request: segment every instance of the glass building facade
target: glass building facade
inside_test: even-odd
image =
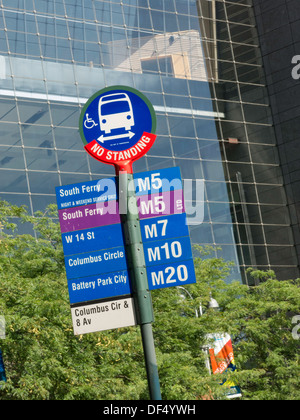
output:
[[[106,86],[124,85],[136,88],[146,95],[154,106],[157,116],[157,141],[148,154],[134,164],[134,172],[179,166],[187,188],[186,199],[191,209],[202,208],[201,219],[190,217],[190,232],[193,243],[215,246],[215,254],[235,263],[230,278],[252,283],[246,272],[248,267],[275,270],[279,279],[299,277],[299,267],[286,197],[271,109],[269,102],[252,1],[176,0],[1,0],[0,15],[0,197],[14,204],[27,206],[32,213],[56,202],[55,186],[114,176],[114,167],[96,162],[84,151],[78,128],[80,112],[89,97]]]

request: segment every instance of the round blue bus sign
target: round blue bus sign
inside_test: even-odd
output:
[[[105,163],[112,164],[119,168],[128,169],[133,161],[144,155],[152,146],[156,138],[155,134],[156,124],[156,117],[154,109],[149,100],[140,92],[130,87],[118,86],[113,86],[97,92],[89,99],[82,110],[79,123],[80,135],[85,146],[85,150],[96,159]]]

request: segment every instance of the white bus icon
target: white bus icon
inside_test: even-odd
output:
[[[106,133],[106,134],[110,133],[112,129],[119,129],[123,128],[128,132],[135,125],[134,118],[131,101],[126,93],[114,93],[116,94],[111,94],[101,97],[98,110],[99,114],[100,129]]]

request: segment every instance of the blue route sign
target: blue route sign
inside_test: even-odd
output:
[[[0,382],[2,381],[6,382],[6,377],[4,364],[1,350],[0,348]],[[0,387],[1,389],[1,384]]]
[[[111,178],[108,178],[56,187],[56,195],[58,210],[114,200],[118,200],[118,191],[115,177]],[[169,191],[182,189],[182,184],[180,171],[179,167],[172,167],[155,171],[151,171],[134,174],[134,187],[137,196]]]
[[[144,249],[149,287],[150,290],[177,286],[182,286],[188,284],[195,283],[196,279],[194,265],[192,255],[192,250],[189,236],[177,237],[169,239],[146,242],[144,245]]]
[[[177,263],[178,261],[185,260],[192,258],[192,252],[191,245],[189,237],[181,237],[179,238],[174,238],[152,242],[150,242],[144,245],[144,251],[145,255],[146,265],[148,267],[155,265],[169,264],[174,262]]]
[[[179,167],[172,167],[154,171],[145,172],[139,173],[134,175],[135,191],[137,196],[157,193],[161,192],[165,192],[173,190],[182,190],[183,187],[182,184],[180,169]]]
[[[151,209],[151,197],[156,197],[158,192],[160,195],[157,201],[157,206],[167,204],[168,199],[173,200],[173,205],[178,204],[179,214],[167,214],[159,217],[145,218],[140,221],[142,237],[143,242],[149,286],[149,290],[178,286],[195,283],[196,279],[186,213],[180,212],[180,208],[184,209],[183,195],[178,194],[183,189],[180,171],[181,170],[177,167],[137,174],[135,181],[136,193],[138,197],[149,194],[149,202],[144,204],[143,209]],[[173,195],[170,195],[164,198],[164,194],[173,191]]]
[[[166,239],[183,236],[189,236],[189,230],[187,224],[187,218],[185,212],[180,214],[169,215],[148,219],[144,219],[140,221],[142,237],[143,244],[158,239]]]
[[[132,293],[128,272],[124,270],[122,271],[105,273],[94,276],[70,280],[68,282],[69,295],[71,304],[83,302],[92,301],[123,295],[128,295]]]
[[[122,231],[121,224],[115,224],[113,225],[105,226],[65,233],[62,234],[62,238],[64,253],[65,256],[90,252],[99,250],[104,249],[108,249],[121,246],[124,244]]]
[[[124,247],[117,247],[98,251],[81,254],[77,254],[65,257],[65,265],[67,277],[68,280],[78,278],[96,275],[100,273],[108,273],[110,272],[127,270],[127,264],[125,256],[125,251]]]
[[[56,195],[58,210],[91,204],[96,203],[100,203],[117,199],[116,178],[107,178],[105,179],[97,180],[73,184],[59,187],[56,187]]]
[[[186,213],[141,220],[141,230],[144,247],[149,287],[149,290],[178,286],[195,283],[196,279],[188,227]]]
[[[63,244],[70,299],[71,304],[131,294],[130,285],[125,254],[124,239],[120,220],[116,221],[113,215],[103,214],[102,207],[110,203],[116,203],[118,199],[118,193],[116,177],[74,184],[56,188],[57,200],[61,222]],[[183,208],[182,183],[180,170],[177,166],[155,171],[138,173],[134,175],[134,189],[140,204],[140,221],[149,285],[150,289],[163,287],[169,287],[196,282],[192,256],[192,252],[186,215]],[[172,211],[168,212],[167,203],[182,202],[178,215]],[[75,223],[75,215],[79,221],[77,229],[71,231],[63,229],[69,220]],[[166,204],[166,214],[162,215],[154,210]],[[151,218],[147,218],[147,211],[153,210]],[[101,226],[103,218],[108,221]],[[109,209],[118,208],[112,205]],[[152,205],[151,197],[155,198]],[[148,201],[144,202],[145,196]]]
[[[148,281],[150,290],[170,287],[181,286],[188,284],[196,283],[196,279],[193,258],[188,260],[174,263],[153,266],[147,268]]]

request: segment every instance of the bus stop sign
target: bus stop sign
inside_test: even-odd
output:
[[[156,137],[155,133],[156,127],[156,117],[154,109],[149,100],[140,92],[132,88],[123,86],[113,86],[96,92],[86,103],[81,113],[79,123],[80,134],[86,151],[94,158],[102,162],[114,165],[118,171],[123,170],[132,173],[131,166],[133,162],[146,154],[154,144]]]

